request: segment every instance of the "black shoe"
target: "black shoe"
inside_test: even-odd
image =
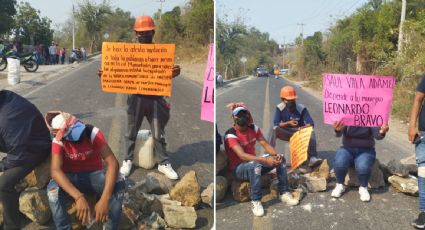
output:
[[[425,227],[425,212],[421,212],[418,216],[418,218],[412,223],[412,227],[413,226],[416,228],[420,229],[424,229]]]

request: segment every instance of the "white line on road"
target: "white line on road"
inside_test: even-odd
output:
[[[264,107],[263,116],[263,123],[262,128],[265,138],[267,138],[269,137],[270,125],[270,99],[269,101],[270,95],[269,85],[270,78],[267,78],[266,88],[265,95]]]
[[[119,117],[115,116],[112,120],[111,125],[109,132],[108,139],[108,143],[115,156],[119,161],[120,157],[116,154],[119,153],[121,132],[121,117]],[[123,94],[116,94],[114,107],[118,109],[122,107],[123,105]]]

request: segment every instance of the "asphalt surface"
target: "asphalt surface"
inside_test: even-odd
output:
[[[126,95],[102,92],[99,78],[96,73],[100,65],[99,57],[80,67],[50,79],[42,84],[38,84],[29,90],[22,91],[24,96],[37,106],[43,114],[51,110],[62,110],[73,114],[86,123],[90,123],[98,127],[103,131],[108,142],[121,164],[125,148],[123,138],[126,128]],[[184,77],[180,76],[173,80],[171,103],[171,116],[166,131],[167,148],[173,167],[181,177],[190,170],[195,170],[202,190],[214,181],[213,124],[200,120],[201,85]],[[202,229],[210,229],[213,224],[213,208],[202,208],[197,211],[198,215],[197,228]],[[133,170],[129,180],[129,184],[142,180],[145,175],[151,171],[158,172],[156,168],[149,170],[138,168]],[[150,129],[146,119],[141,128]],[[41,225],[34,228],[43,228]]]
[[[265,217],[254,217],[251,211],[251,202],[241,203],[234,201],[229,190],[223,202],[216,204],[216,223],[217,229],[348,229],[412,229],[410,222],[418,216],[418,198],[395,192],[390,186],[376,190],[370,190],[372,200],[368,203],[361,202],[356,188],[351,188],[339,199],[332,199],[330,194],[335,184],[329,182],[327,191],[319,193],[308,193],[298,206],[289,207],[279,201],[275,200],[263,203],[265,210]],[[282,86],[291,85],[296,87],[298,98],[297,102],[305,105],[308,109],[315,122],[315,131],[317,136],[319,157],[328,159],[331,168],[336,150],[341,144],[341,139],[334,137],[334,132],[331,126],[323,123],[322,104],[321,99],[308,92],[298,85],[282,78],[266,77],[259,78],[249,77],[245,79],[227,84],[217,90],[216,119],[219,131],[222,135],[233,124],[230,118],[230,110],[224,106],[231,102],[243,102],[248,106],[256,124],[263,129],[265,138],[269,137],[276,105],[280,103],[279,91]],[[378,142],[376,146],[377,157],[380,161],[385,163],[392,159],[399,159],[409,156],[414,153],[413,147],[407,143],[406,136],[390,132],[384,140]],[[285,153],[286,158],[289,158],[288,145],[279,140],[277,150]],[[262,152],[257,144],[257,155]]]

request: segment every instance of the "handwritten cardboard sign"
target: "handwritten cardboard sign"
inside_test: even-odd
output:
[[[214,68],[214,43],[210,44],[207,65],[204,75],[204,83],[202,96],[201,107],[201,120],[210,121],[210,122],[214,122],[214,87],[215,83]]]
[[[374,127],[380,127],[388,122],[391,110],[392,103],[393,91],[395,84],[395,77],[356,75],[335,74],[323,73],[323,101],[324,123],[328,124],[332,124],[336,121],[342,120],[344,125],[349,126]]]
[[[291,168],[291,170],[294,170],[307,160],[308,156],[308,148],[310,140],[310,139],[313,129],[312,127],[308,127],[300,130],[294,133],[289,142],[290,146]]]
[[[172,69],[174,62],[174,58],[175,44],[151,44],[123,43],[103,42],[102,49],[102,90],[106,92],[111,92],[131,94],[156,95],[159,96],[171,96],[172,73]]]

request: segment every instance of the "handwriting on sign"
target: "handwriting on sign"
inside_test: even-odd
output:
[[[295,134],[291,137],[289,142],[290,146],[291,166],[291,170],[294,170],[299,167],[302,163],[306,161],[308,157],[308,147],[313,129],[312,127],[308,127],[300,130],[294,133]]]
[[[205,70],[204,77],[204,82],[202,98],[201,105],[201,120],[210,121],[210,122],[214,122],[214,85],[215,81],[214,70],[214,44],[210,44],[207,62],[207,66]]]
[[[172,70],[174,63],[174,58],[175,44],[141,44],[104,42],[102,45],[102,90],[106,92],[111,92],[148,95],[167,96],[171,96]]]
[[[393,90],[395,86],[395,81],[394,77],[369,76],[363,75],[325,74],[323,76],[323,101],[324,123],[331,124],[342,119],[344,125],[368,127],[378,127],[383,125],[388,122],[389,116],[391,110]]]

